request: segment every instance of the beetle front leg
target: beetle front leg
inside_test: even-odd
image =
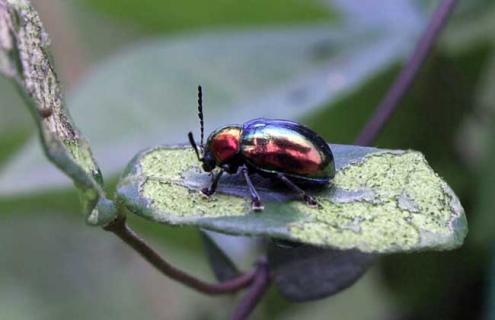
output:
[[[245,165],[241,169],[241,171],[245,179],[248,186],[252,201],[252,210],[257,212],[261,211],[265,208],[264,207],[258,194],[249,176],[248,169]]]
[[[276,176],[279,180],[283,182],[285,185],[298,194],[304,199],[309,206],[313,207],[317,207],[319,205],[318,204],[314,197],[313,197],[309,195],[302,189],[289,179],[283,174],[279,172]]]
[[[216,191],[218,184],[219,181],[221,177],[224,172],[224,170],[222,169],[213,177],[211,185],[208,188],[204,188],[201,190],[203,194],[207,195],[205,196],[210,196]]]

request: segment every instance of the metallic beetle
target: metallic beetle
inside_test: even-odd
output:
[[[208,196],[215,192],[220,178],[224,172],[235,174],[240,169],[249,189],[252,201],[252,210],[257,211],[263,210],[262,202],[249,176],[254,173],[281,181],[313,207],[317,205],[316,200],[299,187],[296,183],[303,183],[307,185],[327,185],[335,174],[334,158],[329,146],[318,134],[298,123],[286,120],[279,120],[260,118],[249,121],[241,125],[230,125],[219,128],[210,134],[205,145],[203,144],[204,136],[204,123],[202,107],[202,88],[198,86],[198,115],[200,120],[201,136],[201,142],[199,149],[190,131],[188,135],[189,140],[205,172],[211,172],[219,166],[220,170],[214,175],[210,186],[201,190]]]

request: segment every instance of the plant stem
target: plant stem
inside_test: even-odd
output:
[[[268,288],[270,283],[270,277],[268,265],[266,259],[263,259],[258,262],[258,266],[255,278],[246,295],[242,299],[234,313],[231,320],[243,320],[247,319],[258,303]]]
[[[431,20],[423,35],[417,44],[415,49],[409,60],[395,80],[393,84],[375,111],[374,115],[370,119],[354,143],[360,145],[369,145],[373,143],[398,106],[399,102],[411,86],[419,70],[424,63],[446,22],[458,0],[443,0],[438,7],[432,16]]]
[[[207,283],[192,276],[174,267],[167,262],[129,227],[126,222],[125,217],[121,216],[104,228],[104,229],[115,234],[117,236],[142,256],[146,260],[163,274],[191,288],[203,293],[211,295],[233,293],[250,285],[256,278],[256,270],[250,271],[230,280],[216,284]]]

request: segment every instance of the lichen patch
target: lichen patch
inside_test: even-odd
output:
[[[239,189],[241,183],[232,179],[221,180],[223,193],[218,192],[208,198],[202,195],[198,189],[206,180],[196,184],[185,183],[185,177],[191,180],[190,170],[200,171],[200,166],[191,148],[167,148],[159,147],[143,153],[134,160],[127,175],[122,181],[123,186],[133,185],[137,191],[137,196],[133,193],[119,192],[119,196],[125,198],[123,203],[145,204],[137,213],[155,221],[173,224],[195,224],[201,227],[232,233],[270,236],[319,246],[346,249],[356,248],[368,252],[394,252],[433,249],[448,249],[461,245],[467,231],[464,212],[457,198],[448,186],[429,166],[421,153],[412,151],[391,152],[374,149],[370,153],[355,152],[360,155],[338,170],[332,183],[327,190],[317,193],[318,208],[313,208],[298,200],[266,202],[267,209],[260,213],[250,212],[250,196]],[[283,191],[275,189],[262,191],[266,195]],[[335,158],[350,155],[335,153]],[[277,199],[281,197],[272,196],[266,198]]]
[[[241,198],[218,194],[213,197],[206,197],[197,191],[186,188],[175,183],[166,181],[150,178],[142,183],[141,188],[142,195],[147,199],[150,199],[150,206],[152,210],[164,213],[170,216],[166,220],[170,221],[172,217],[179,218],[185,218],[189,217],[200,218],[210,218],[245,215],[249,207],[249,203]]]

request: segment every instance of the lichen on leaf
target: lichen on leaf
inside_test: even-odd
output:
[[[255,176],[255,184],[265,204],[265,211],[258,213],[250,212],[250,200],[245,183],[239,175],[226,176],[221,179],[217,193],[207,199],[198,191],[210,182],[209,175],[202,172],[193,151],[187,147],[159,147],[142,152],[132,160],[118,186],[118,198],[130,211],[154,221],[175,225],[188,224],[230,234],[257,235],[303,243],[320,247],[378,253],[412,251],[432,249],[437,250],[451,249],[461,245],[467,232],[467,224],[463,209],[458,199],[451,189],[431,168],[421,153],[414,151],[389,150],[343,145],[331,145],[335,157],[337,173],[331,184],[324,189],[310,190],[320,205],[317,209],[309,207],[289,191],[267,179]]]

